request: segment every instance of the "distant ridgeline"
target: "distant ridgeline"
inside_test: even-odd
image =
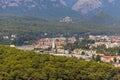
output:
[[[64,80],[119,80],[120,78],[118,75],[120,75],[119,71],[120,69],[118,68],[116,68],[109,64],[101,63],[91,62],[93,61],[87,62],[83,60],[80,60],[73,58],[64,57],[60,56],[55,56],[47,54],[40,54],[30,51],[24,51],[13,48],[10,48],[6,46],[0,46],[0,80],[16,80],[20,79],[25,80],[31,79],[29,80],[59,80],[57,79]]]

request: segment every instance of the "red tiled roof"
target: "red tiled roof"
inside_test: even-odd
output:
[[[120,56],[102,56],[102,58],[116,58],[120,57]]]

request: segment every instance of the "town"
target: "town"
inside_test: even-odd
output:
[[[90,36],[86,39],[81,37],[77,39],[76,37],[67,37],[69,38],[64,37],[48,38],[41,38],[32,45],[22,46],[15,46],[19,49],[28,50],[34,50],[34,51],[39,53],[39,52],[43,54],[47,53],[53,55],[60,56],[75,57],[79,59],[83,59],[87,61],[95,60],[95,61],[99,62],[99,61],[108,63],[112,63],[113,65],[117,67],[120,66],[120,36],[115,36],[99,35],[88,35]],[[14,47],[12,44],[11,47]],[[103,51],[102,49],[103,47]]]

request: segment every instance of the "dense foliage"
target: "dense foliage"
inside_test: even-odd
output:
[[[92,44],[94,44],[94,41],[92,40],[87,39],[79,40],[80,39],[77,40],[73,43],[67,43],[67,45],[64,45],[64,49],[67,50],[73,51],[75,49],[79,49],[88,50],[89,49],[89,45]]]
[[[83,60],[79,60],[74,58],[63,57],[59,56],[55,56],[47,54],[42,54],[36,53],[32,51],[24,51],[18,50],[14,48],[10,48],[6,46],[0,46],[0,80],[117,80],[120,78],[119,73],[119,69],[117,69],[110,65],[109,64],[101,63],[91,62],[93,61],[88,62]]]
[[[108,55],[111,56],[109,55],[115,56],[116,55],[120,55],[120,47],[107,48],[106,47],[105,45],[100,45],[102,46],[99,46],[95,48],[92,49],[94,49],[98,52],[96,53],[101,53],[107,55]]]

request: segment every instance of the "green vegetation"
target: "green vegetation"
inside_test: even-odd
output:
[[[119,74],[120,69],[118,68],[116,68],[109,64],[101,63],[91,62],[93,61],[88,62],[83,60],[79,60],[74,58],[63,57],[59,56],[55,56],[47,54],[39,54],[32,51],[22,51],[14,48],[10,48],[6,46],[0,46],[0,80],[119,80],[120,78],[120,72]]]
[[[96,62],[102,61],[100,59],[100,56],[98,54],[95,59]]]
[[[105,47],[105,45],[100,45],[102,46],[98,46],[97,48],[93,48],[98,52],[96,53],[102,53],[106,55],[112,55],[110,56],[120,55],[120,47],[108,48]]]
[[[89,45],[92,44],[94,44],[94,41],[92,40],[86,39],[82,39],[84,40],[79,41],[81,40],[78,40],[73,43],[66,43],[68,44],[64,46],[64,49],[67,50],[73,51],[75,49],[79,49],[88,50],[89,49]]]
[[[57,33],[59,32],[64,33],[62,32],[67,33],[67,32],[72,33],[77,33],[89,31],[92,33],[106,33],[115,32],[119,32],[120,27],[111,27],[99,25],[91,24],[83,23],[85,24],[73,23],[68,24],[66,23],[60,23],[57,21],[58,22],[54,21],[49,21],[33,17],[24,17],[26,16],[22,17],[6,16],[0,16],[1,17],[0,24],[1,28],[0,26],[0,30],[7,31],[20,32],[18,33],[29,32],[46,32],[50,33],[52,32]]]
[[[27,44],[29,44],[42,37],[50,37],[63,36],[67,37],[72,36],[76,36],[77,33],[77,37],[84,36],[86,36],[86,34],[84,33],[89,32],[95,34],[110,34],[119,33],[119,31],[120,27],[118,26],[110,27],[112,26],[105,26],[93,24],[89,24],[85,23],[84,24],[80,23],[69,23],[71,24],[64,23],[60,23],[57,21],[49,21],[33,17],[24,17],[26,16],[22,17],[8,16],[0,16],[1,17],[0,22],[0,43],[4,44],[8,44],[13,43],[17,45],[19,45],[26,44],[26,41],[30,41]],[[12,34],[16,34],[17,36],[17,38],[13,41],[9,40],[5,40],[4,41],[3,36],[10,36]],[[44,34],[47,33],[47,35]]]

